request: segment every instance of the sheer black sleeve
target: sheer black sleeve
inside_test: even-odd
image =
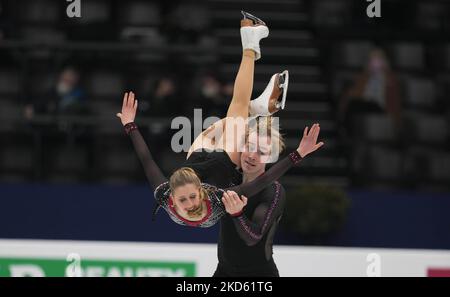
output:
[[[262,201],[255,209],[250,219],[243,213],[237,216],[233,216],[233,221],[236,230],[242,240],[249,246],[255,245],[261,240],[271,227],[281,216],[283,212],[285,201],[285,193],[283,188],[280,183],[273,183],[274,191],[266,192],[267,193],[266,197],[262,197]]]
[[[167,178],[163,174],[158,166],[155,162],[151,154],[145,141],[139,131],[136,124],[132,122],[125,125],[125,132],[129,135],[131,139],[136,152],[141,162],[148,180],[151,186],[153,191],[162,183],[167,182]]]
[[[269,184],[275,181],[285,174],[291,167],[298,164],[303,159],[297,151],[294,151],[286,157],[274,165],[265,173],[249,183],[245,183],[226,189],[232,191],[236,192],[239,196],[243,195],[247,197],[250,197],[255,195],[261,191]]]

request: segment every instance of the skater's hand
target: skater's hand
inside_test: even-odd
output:
[[[134,122],[135,117],[138,104],[138,102],[134,97],[134,92],[124,93],[123,103],[121,113],[117,113],[116,116],[120,118],[122,124],[125,125],[130,122]]]
[[[305,127],[303,136],[300,143],[298,148],[297,149],[298,152],[302,158],[311,153],[315,151],[325,144],[322,142],[317,143],[318,135],[319,137],[320,128],[319,124],[315,123],[311,128],[308,133],[308,127]]]
[[[247,201],[248,201],[247,197],[246,197],[242,195],[240,199],[236,192],[232,191],[225,191],[222,198],[222,201],[225,207],[227,213],[231,215],[237,214],[241,212],[245,205],[247,205]]]

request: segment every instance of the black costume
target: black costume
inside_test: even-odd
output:
[[[132,122],[125,125],[125,130],[131,139],[137,154],[144,168],[148,180],[154,192],[154,196],[159,206],[165,209],[173,221],[179,224],[198,227],[209,227],[217,223],[226,213],[225,208],[221,200],[224,192],[228,190],[236,192],[239,196],[243,195],[247,197],[251,197],[258,193],[281,176],[294,165],[299,163],[302,159],[297,150],[291,153],[285,158],[274,165],[264,174],[251,182],[225,188],[226,189],[218,188],[216,184],[223,185],[231,183],[237,172],[234,165],[226,164],[232,160],[224,158],[224,154],[228,156],[225,152],[218,152],[210,153],[202,152],[203,156],[197,153],[193,153],[189,159],[185,162],[184,166],[194,169],[202,181],[208,181],[217,183],[213,185],[206,183],[202,183],[202,187],[207,190],[208,195],[207,204],[207,214],[201,221],[190,221],[179,216],[174,208],[168,179],[164,176],[159,168],[154,161],[152,156],[142,136],[138,130],[136,124]],[[249,237],[253,237],[257,233],[251,232],[252,228],[247,228]],[[245,223],[245,218],[241,216],[236,219]]]

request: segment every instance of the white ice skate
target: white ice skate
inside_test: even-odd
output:
[[[255,60],[261,59],[261,51],[259,43],[261,39],[268,37],[269,33],[269,30],[265,23],[260,19],[246,12],[242,11],[240,12],[243,14],[243,18],[241,21],[241,26],[240,30],[242,46],[244,50],[249,48],[255,52]]]
[[[251,117],[262,116],[268,116],[273,114],[279,110],[285,108],[285,105],[288,87],[289,79],[289,73],[287,69],[281,73],[277,73],[272,76],[268,84],[263,92],[259,97],[255,99],[250,101],[250,105],[249,112]]]

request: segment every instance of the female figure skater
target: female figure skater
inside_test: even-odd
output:
[[[126,133],[130,136],[136,151],[142,163],[148,179],[153,189],[157,203],[166,210],[172,220],[179,224],[184,225],[202,227],[211,227],[226,213],[222,199],[224,188],[235,191],[237,194],[250,197],[264,188],[266,184],[280,177],[292,166],[299,163],[303,157],[321,147],[323,143],[316,144],[320,128],[316,124],[303,139],[299,148],[274,166],[264,175],[249,183],[231,187],[228,186],[240,176],[235,167],[240,167],[240,151],[235,144],[230,150],[225,142],[222,147],[214,147],[223,151],[203,152],[195,152],[190,155],[184,166],[174,172],[168,181],[164,176],[154,161],[134,121],[137,108],[137,102],[134,98],[134,93],[125,94],[123,101],[122,112],[117,114],[125,128]],[[249,112],[258,115],[258,110],[271,114],[284,106],[284,102],[278,102],[278,98],[282,95],[284,101],[286,92],[285,85],[280,83],[282,76],[277,74],[272,77],[271,82],[261,96],[250,103],[250,99],[253,83],[254,61],[262,56],[258,41],[268,36],[268,29],[264,22],[244,12],[244,18],[241,22],[241,37],[243,48],[242,61],[236,78],[233,97],[225,121],[231,118],[242,118],[247,119]],[[233,138],[234,144],[245,135],[245,129],[238,129]]]

